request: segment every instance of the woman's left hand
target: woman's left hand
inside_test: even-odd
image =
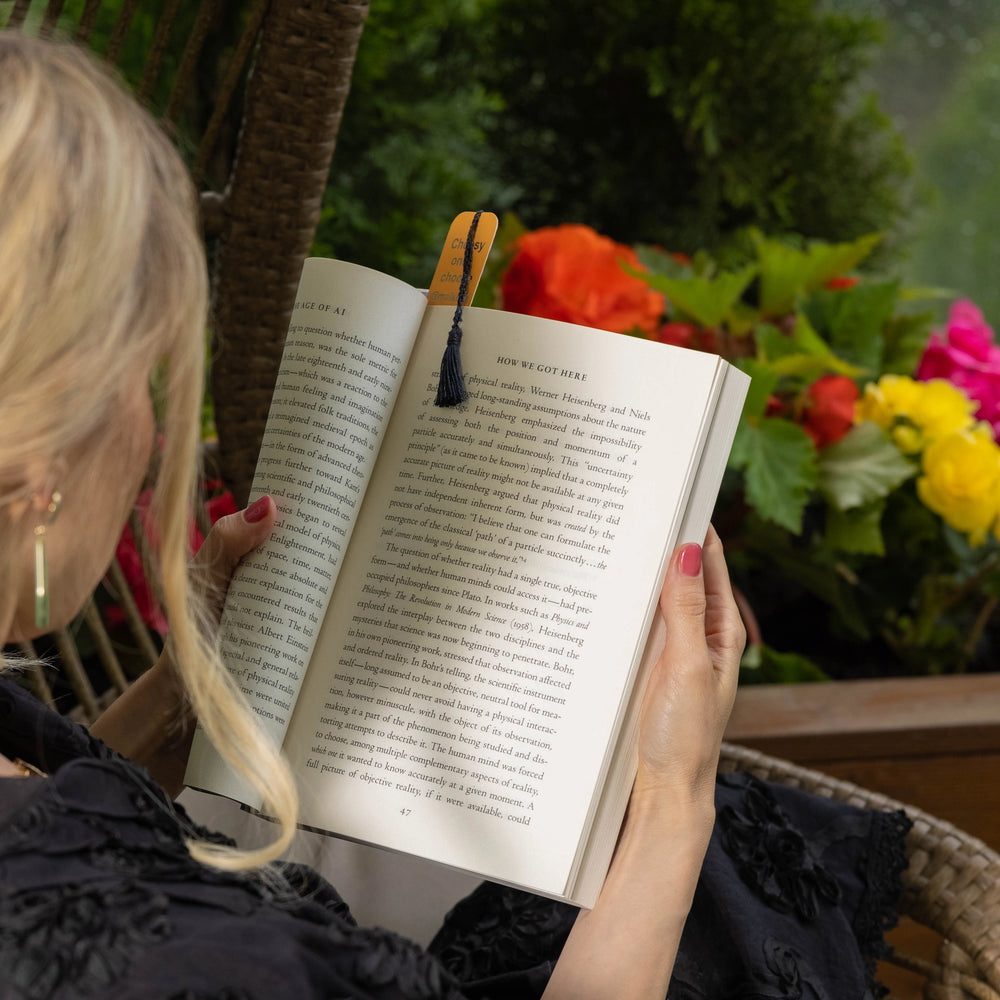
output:
[[[242,558],[262,543],[273,529],[276,513],[274,501],[267,495],[257,500],[242,511],[227,515],[215,522],[193,561],[193,569],[204,590],[207,606],[213,611],[214,621],[218,621],[233,573]]]
[[[169,641],[157,662],[110,705],[91,728],[91,733],[125,756],[145,767],[172,797],[181,792],[194,726],[183,686],[175,670]],[[192,564],[193,571],[202,588],[207,606],[214,622],[218,622],[232,576],[241,559],[264,541],[273,528],[276,515],[274,501],[266,495],[242,511],[220,518],[213,526]]]

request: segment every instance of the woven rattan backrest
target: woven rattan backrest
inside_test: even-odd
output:
[[[245,500],[252,477],[302,262],[310,250],[368,4],[357,0],[79,0],[16,0],[0,6],[0,26],[45,36],[59,35],[89,46],[110,63],[120,66],[138,94],[176,135],[198,185],[208,187],[203,196],[203,220],[212,251],[213,309],[210,324],[213,343],[212,384],[222,474],[239,502]]]

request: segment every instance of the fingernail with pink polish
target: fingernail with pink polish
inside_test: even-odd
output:
[[[245,509],[244,514],[244,520],[248,523],[255,523],[261,521],[266,517],[270,507],[270,496],[265,496],[260,498]]]
[[[679,565],[681,572],[685,575],[693,577],[698,575],[701,571],[702,553],[702,547],[696,543],[690,543],[682,548],[679,559]]]

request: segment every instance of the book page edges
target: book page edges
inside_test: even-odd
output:
[[[566,888],[566,899],[585,908],[593,908],[607,873],[625,814],[637,765],[637,750],[639,718],[647,681],[665,643],[666,629],[662,616],[654,613],[652,625],[641,657],[624,718],[598,802],[590,834],[583,845],[579,862]],[[723,362],[720,389],[674,545],[664,554],[664,569],[674,546],[690,542],[703,542],[712,516],[750,380],[742,371]]]

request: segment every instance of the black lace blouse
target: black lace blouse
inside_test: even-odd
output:
[[[188,836],[228,841],[196,826],[141,769],[116,755],[73,723],[46,709],[10,679],[0,678],[0,753],[34,763],[51,777],[0,779],[0,999],[88,998],[107,1000],[299,1000],[347,998],[395,1000],[472,997],[496,999],[539,997],[576,914],[573,907],[487,883],[456,906],[427,951],[384,929],[358,927],[344,901],[324,879],[303,865],[275,864],[262,874],[226,874],[194,862],[183,845]],[[846,1000],[874,996],[873,963],[883,949],[882,932],[899,889],[905,816],[860,811],[737,775],[719,782],[718,819],[668,995],[672,999],[753,997]]]

